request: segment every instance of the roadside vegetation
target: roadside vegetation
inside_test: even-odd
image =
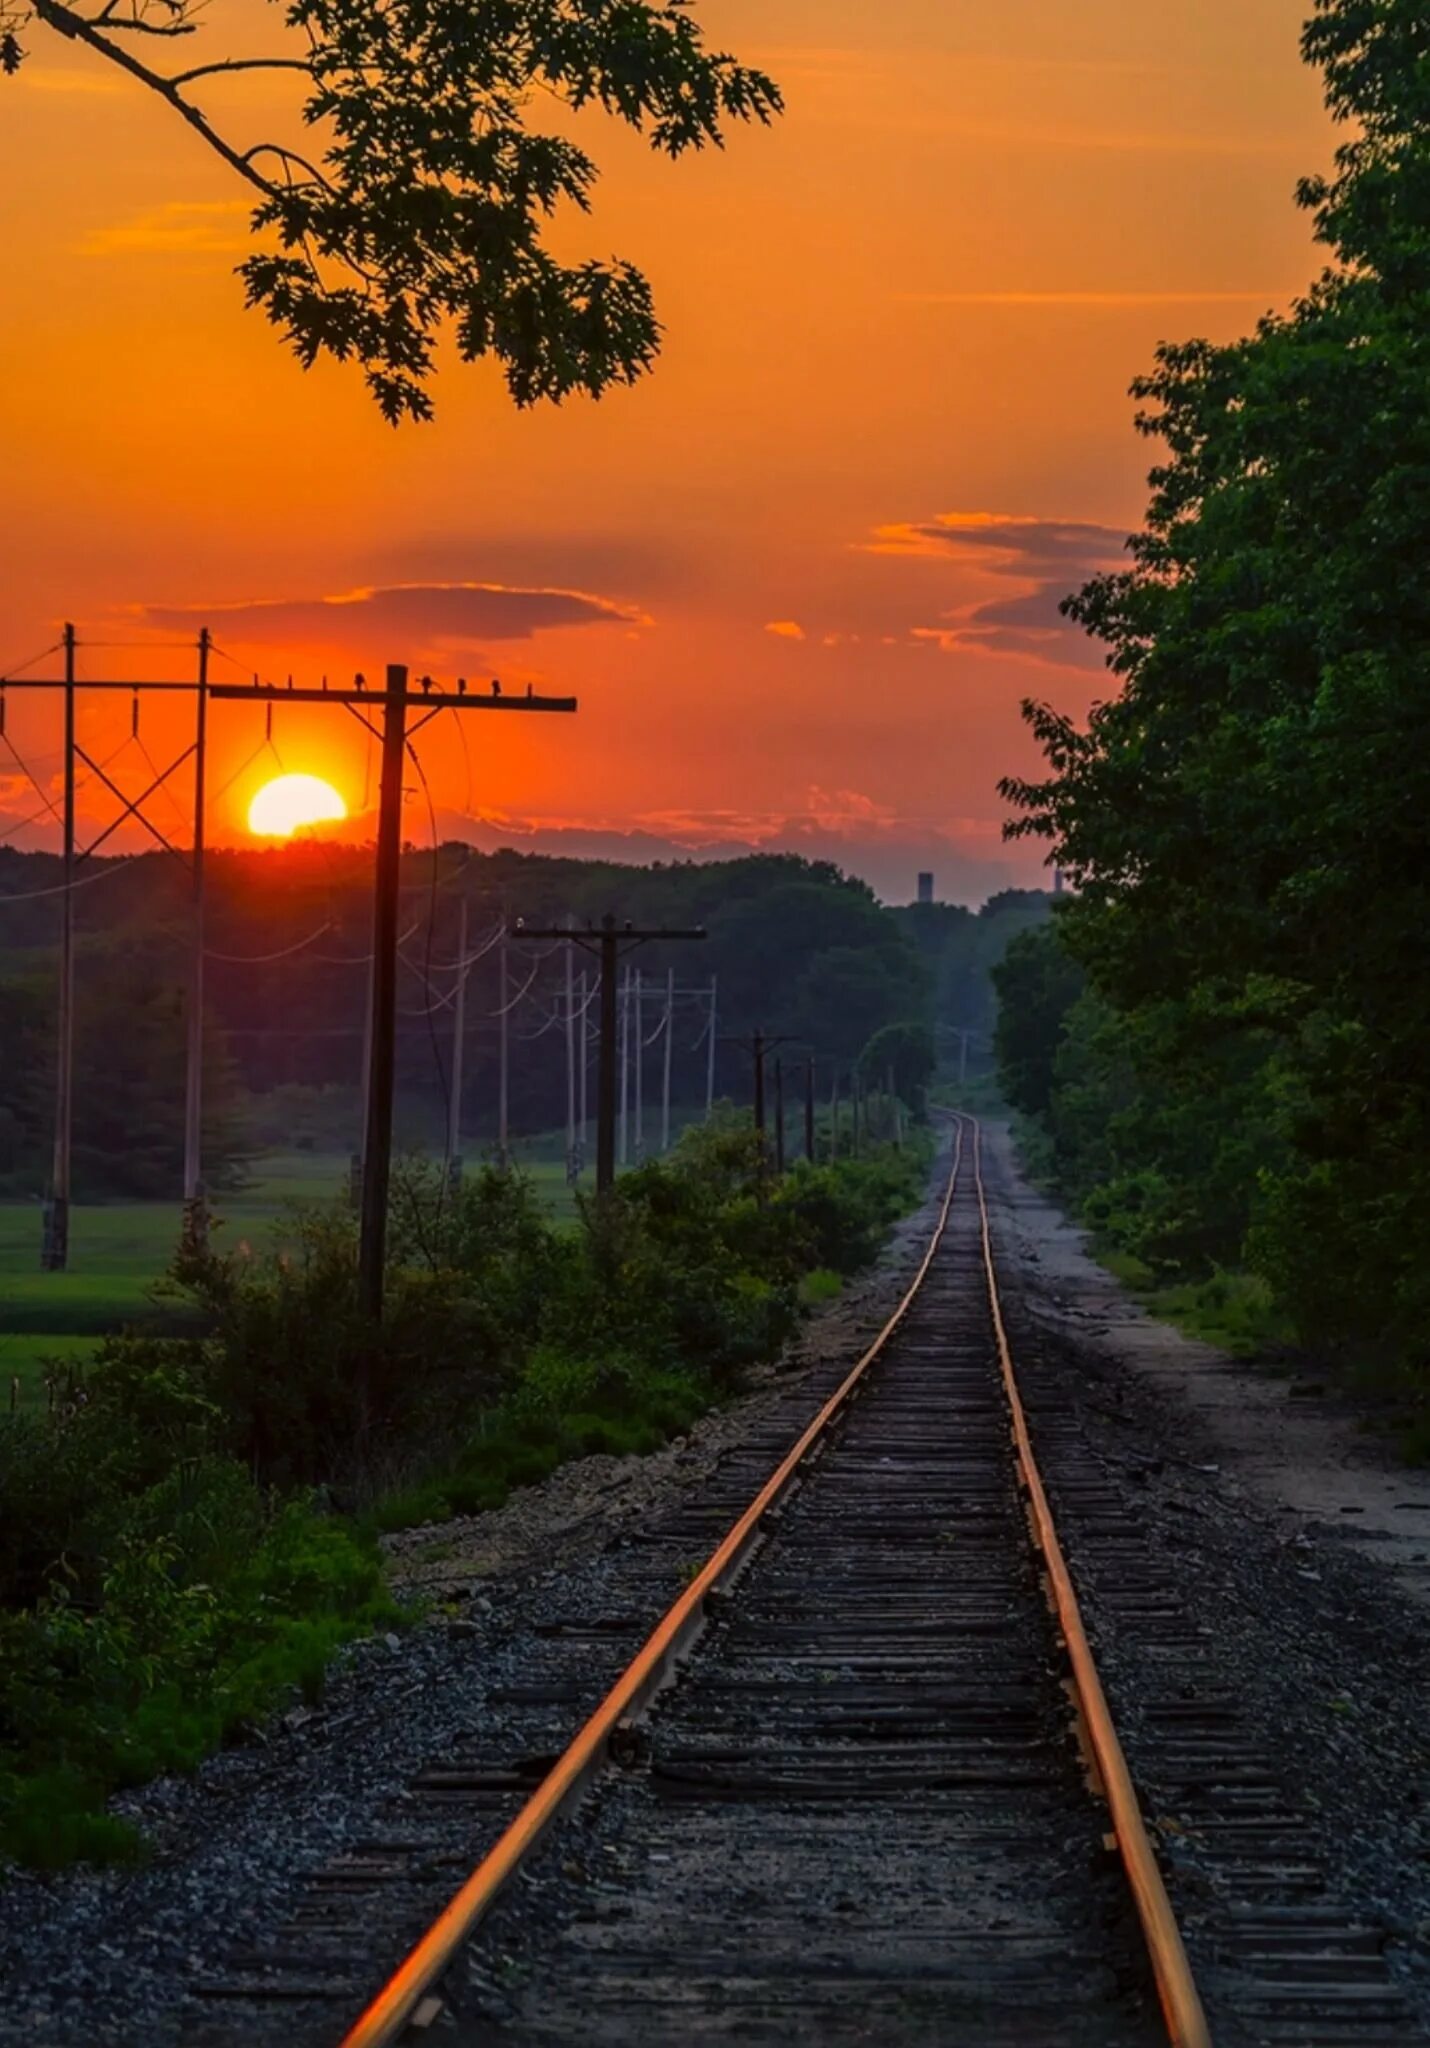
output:
[[[575,1454],[650,1450],[738,1389],[748,1368],[777,1355],[807,1306],[827,1299],[875,1255],[891,1222],[920,1196],[931,1143],[922,1129],[849,1159],[768,1175],[747,1120],[733,1115],[687,1132],[669,1156],[626,1173],[605,1203],[581,1202],[575,1228],[554,1221],[526,1176],[485,1166],[454,1187],[437,1165],[409,1159],[394,1185],[388,1303],[380,1332],[364,1323],[356,1299],[354,1218],[342,1203],[295,1205],[268,1245],[216,1245],[177,1260],[166,1287],[192,1327],[187,1336],[138,1331],[103,1338],[91,1364],[68,1367],[52,1410],[0,1417],[0,1854],[38,1867],[140,1854],[137,1835],[104,1809],[110,1792],[160,1771],[185,1769],[295,1695],[314,1697],[342,1640],[401,1619],[383,1588],[378,1532],[491,1507]]]
[[[1430,170],[1423,6],[1416,0],[1318,0],[1304,51],[1325,73],[1330,109],[1350,132],[1331,176],[1301,186],[1331,266],[1302,299],[1241,342],[1168,344],[1136,390],[1166,451],[1127,571],[1095,579],[1067,608],[1105,645],[1120,689],[1081,727],[1044,704],[1026,707],[1049,764],[1047,780],[1004,785],[1024,814],[1012,830],[1044,835],[1077,891],[1049,923],[1016,939],[999,969],[999,1056],[1005,1093],[1039,1132],[1047,1168],[1100,1236],[1191,1318],[1248,1346],[1290,1339],[1393,1397],[1412,1446],[1430,1443],[1430,1014],[1423,971],[1430,780],[1430,605],[1421,568],[1430,544]]]

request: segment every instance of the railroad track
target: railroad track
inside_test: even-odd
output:
[[[529,2048],[657,2048],[667,2043],[877,2042],[891,2048],[1129,2048],[1210,2041],[1197,1983],[1213,2008],[1218,2048],[1388,2048],[1426,2038],[1387,1966],[1381,1932],[1335,1899],[1314,1817],[1213,1675],[1178,1599],[1177,1562],[1151,1550],[1138,1505],[1083,1440],[1074,1385],[1009,1306],[1030,1370],[1016,1373],[1004,1325],[976,1123],[959,1118],[953,1170],[932,1241],[902,1305],[852,1370],[788,1392],[698,1490],[619,1542],[601,1612],[577,1597],[504,1667],[502,1737],[483,1727],[411,1780],[382,1831],[317,1870],[289,1925],[199,1988],[232,2020],[193,2040],[334,2044],[371,1980],[372,1958],[428,1930],[342,2039],[347,2048],[418,2039]],[[1077,1575],[1178,1911],[1174,1914],[1104,1695],[1048,1497]],[[435,1920],[428,1902],[485,1832],[493,1845]]]
[[[347,2036],[345,2048],[392,2042],[446,1973],[460,2037],[528,2044],[767,2040],[1018,2043],[1020,2048],[1206,2043],[1205,2021],[1089,1651],[1028,1440],[1001,1323],[973,1123],[959,1120],[954,1165],[936,1234],[903,1305],[762,1487],[507,1832]],[[531,1954],[493,1975],[479,1954],[460,1989],[451,1966],[578,1791],[611,1762],[596,1835],[560,1868],[573,1894]]]

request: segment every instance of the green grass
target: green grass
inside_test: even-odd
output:
[[[1262,1358],[1291,1342],[1291,1331],[1283,1315],[1277,1310],[1267,1284],[1256,1275],[1219,1270],[1203,1281],[1159,1285],[1153,1270],[1132,1254],[1098,1245],[1097,1259],[1157,1318],[1240,1359]]]
[[[127,1326],[181,1327],[182,1308],[154,1297],[154,1287],[167,1268],[179,1236],[183,1207],[175,1201],[77,1205],[71,1212],[70,1264],[63,1274],[38,1269],[43,1216],[39,1202],[0,1202],[0,1407],[31,1407],[43,1402],[45,1365],[53,1358],[84,1360],[103,1335]],[[294,1152],[265,1154],[253,1162],[249,1183],[240,1191],[215,1198],[213,1209],[222,1226],[220,1245],[264,1244],[287,1204],[337,1198],[347,1187],[350,1159],[343,1153]],[[566,1182],[563,1135],[523,1141],[516,1148],[517,1162],[558,1224],[573,1225],[577,1214],[576,1193]],[[580,1184],[589,1191],[595,1184],[592,1161]]]
[[[0,1203],[0,1402],[10,1405],[12,1378],[19,1381],[18,1404],[33,1405],[43,1400],[44,1363],[51,1357],[84,1358],[103,1334],[132,1324],[173,1324],[182,1311],[153,1297],[154,1284],[166,1270],[179,1236],[183,1210],[180,1203],[142,1202],[75,1206],[71,1215],[70,1264],[64,1273],[40,1271],[41,1208],[37,1203]],[[344,1188],[348,1167],[345,1156],[297,1153],[265,1155],[244,1190],[215,1200],[214,1209],[223,1224],[222,1244],[264,1240],[288,1201],[331,1198]]]

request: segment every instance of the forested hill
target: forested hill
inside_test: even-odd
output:
[[[641,926],[706,927],[706,941],[647,945],[631,958],[646,986],[643,1037],[660,1030],[668,969],[678,989],[671,1083],[676,1105],[704,1106],[710,979],[717,985],[716,1095],[747,1099],[750,1058],[739,1042],[758,1027],[785,1040],[792,1060],[817,1055],[822,1089],[855,1066],[881,1032],[902,1026],[907,1083],[967,1030],[975,1062],[991,1025],[989,971],[1014,930],[1046,913],[1046,896],[1009,891],[977,913],[947,904],[883,908],[867,885],[830,865],[783,854],[645,868],[449,846],[406,850],[402,871],[399,1090],[403,1135],[431,1139],[440,1131],[452,1059],[452,975],[464,906],[469,960],[462,1124],[474,1147],[494,1137],[500,1009],[507,1003],[512,1132],[551,1131],[565,1122],[564,949],[514,940],[507,948],[505,997],[497,935],[505,921],[597,923],[607,911]],[[363,1051],[372,876],[371,849],[298,842],[277,849],[214,852],[208,870],[209,1158],[234,1162],[250,1142],[352,1143]],[[182,1016],[189,927],[188,879],[176,861],[160,854],[96,865],[78,890],[76,1169],[89,1188],[172,1193],[181,1110]],[[49,1130],[56,937],[59,869],[54,856],[0,852],[0,1178],[17,1193],[41,1184]]]

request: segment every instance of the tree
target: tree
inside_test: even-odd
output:
[[[547,246],[546,233],[564,205],[588,211],[597,166],[568,135],[533,130],[527,112],[536,92],[575,112],[594,105],[626,122],[671,157],[721,141],[728,122],[771,119],[782,108],[778,88],[763,74],[706,49],[689,0],[280,0],[284,27],[267,53],[161,68],[140,53],[175,45],[206,26],[206,0],[0,0],[0,74],[16,72],[37,29],[86,47],[158,96],[257,196],[252,225],[271,241],[239,266],[249,300],[279,327],[306,368],[322,355],[359,362],[386,418],[430,418],[429,378],[437,338],[450,327],[463,360],[495,356],[518,405],[633,381],[652,364],[661,336],[646,278],[625,260],[561,262]],[[237,141],[203,109],[204,88],[211,80],[265,72],[292,76],[300,104],[284,140]]]
[[[1095,707],[1085,730],[1044,704],[1025,707],[1051,767],[1047,780],[1003,785],[1025,814],[1011,829],[1047,835],[1080,888],[1059,929],[1101,996],[1113,1004],[1148,1087],[1181,1093],[1184,1124],[1226,1122],[1257,1133],[1256,1155],[1237,1162],[1252,1254],[1319,1337],[1382,1338],[1423,1359],[1430,1294],[1421,1250],[1430,1226],[1430,993],[1422,956],[1430,893],[1430,601],[1422,568],[1430,550],[1430,111],[1424,0],[1318,0],[1303,49],[1324,67],[1332,114],[1356,126],[1330,177],[1299,188],[1334,263],[1292,310],[1228,347],[1198,341],[1166,346],[1135,392],[1148,405],[1140,425],[1167,445],[1128,570],[1094,580],[1067,609],[1108,646],[1121,694]],[[1178,1148],[1188,1211],[1205,1213],[1211,1165]]]

